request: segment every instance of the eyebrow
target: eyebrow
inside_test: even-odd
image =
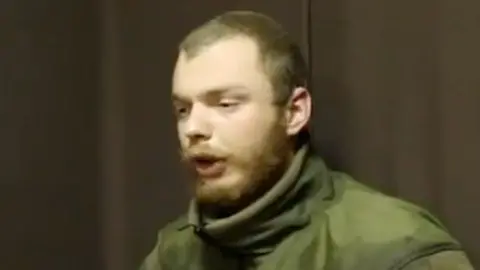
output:
[[[246,91],[247,89],[245,86],[241,85],[231,85],[227,86],[224,86],[216,88],[209,89],[205,91],[200,95],[204,97],[210,96],[217,97],[222,95],[228,92],[232,92],[237,93],[235,92],[241,93]],[[172,93],[171,98],[172,96],[172,101],[173,101],[181,102],[189,99],[186,96],[180,95],[177,93]]]

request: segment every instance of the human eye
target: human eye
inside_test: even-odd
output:
[[[220,100],[217,104],[217,106],[221,111],[226,112],[232,112],[238,109],[241,104],[242,103],[238,100],[234,99],[222,99],[224,100]]]
[[[219,102],[218,105],[223,108],[229,108],[233,107],[240,104],[238,103],[240,102],[233,100],[223,100]]]
[[[190,110],[189,107],[183,104],[174,104],[174,114],[179,118],[183,118],[187,116],[188,116]]]

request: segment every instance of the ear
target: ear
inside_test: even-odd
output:
[[[311,116],[311,109],[312,103],[311,96],[309,92],[306,88],[302,87],[296,87],[293,92],[289,102],[286,108],[286,123],[287,121],[286,129],[288,135],[293,136],[297,135],[300,131],[307,127],[309,121]]]

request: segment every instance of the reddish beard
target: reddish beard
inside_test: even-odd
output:
[[[200,177],[195,177],[194,190],[196,199],[203,209],[208,211],[227,215],[242,209],[261,196],[267,191],[280,179],[289,163],[292,155],[292,148],[290,140],[285,131],[284,125],[279,121],[270,129],[261,146],[250,150],[249,160],[241,160],[233,155],[226,159],[227,167],[231,166],[241,172],[241,178],[234,185],[226,186],[220,186],[204,181]],[[217,153],[212,149],[203,149],[204,151],[213,155]],[[185,161],[188,161],[188,155],[184,151],[182,155]]]

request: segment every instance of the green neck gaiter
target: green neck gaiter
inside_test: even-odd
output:
[[[198,229],[199,236],[213,244],[224,249],[229,249],[239,254],[263,254],[268,253],[286,236],[291,232],[305,226],[309,220],[309,215],[305,202],[308,196],[319,188],[319,183],[315,183],[314,176],[323,165],[310,159],[309,145],[304,145],[295,155],[291,164],[281,179],[267,192],[255,202],[235,214],[225,218],[217,219],[204,219],[196,203],[192,201],[189,211],[189,223]]]

